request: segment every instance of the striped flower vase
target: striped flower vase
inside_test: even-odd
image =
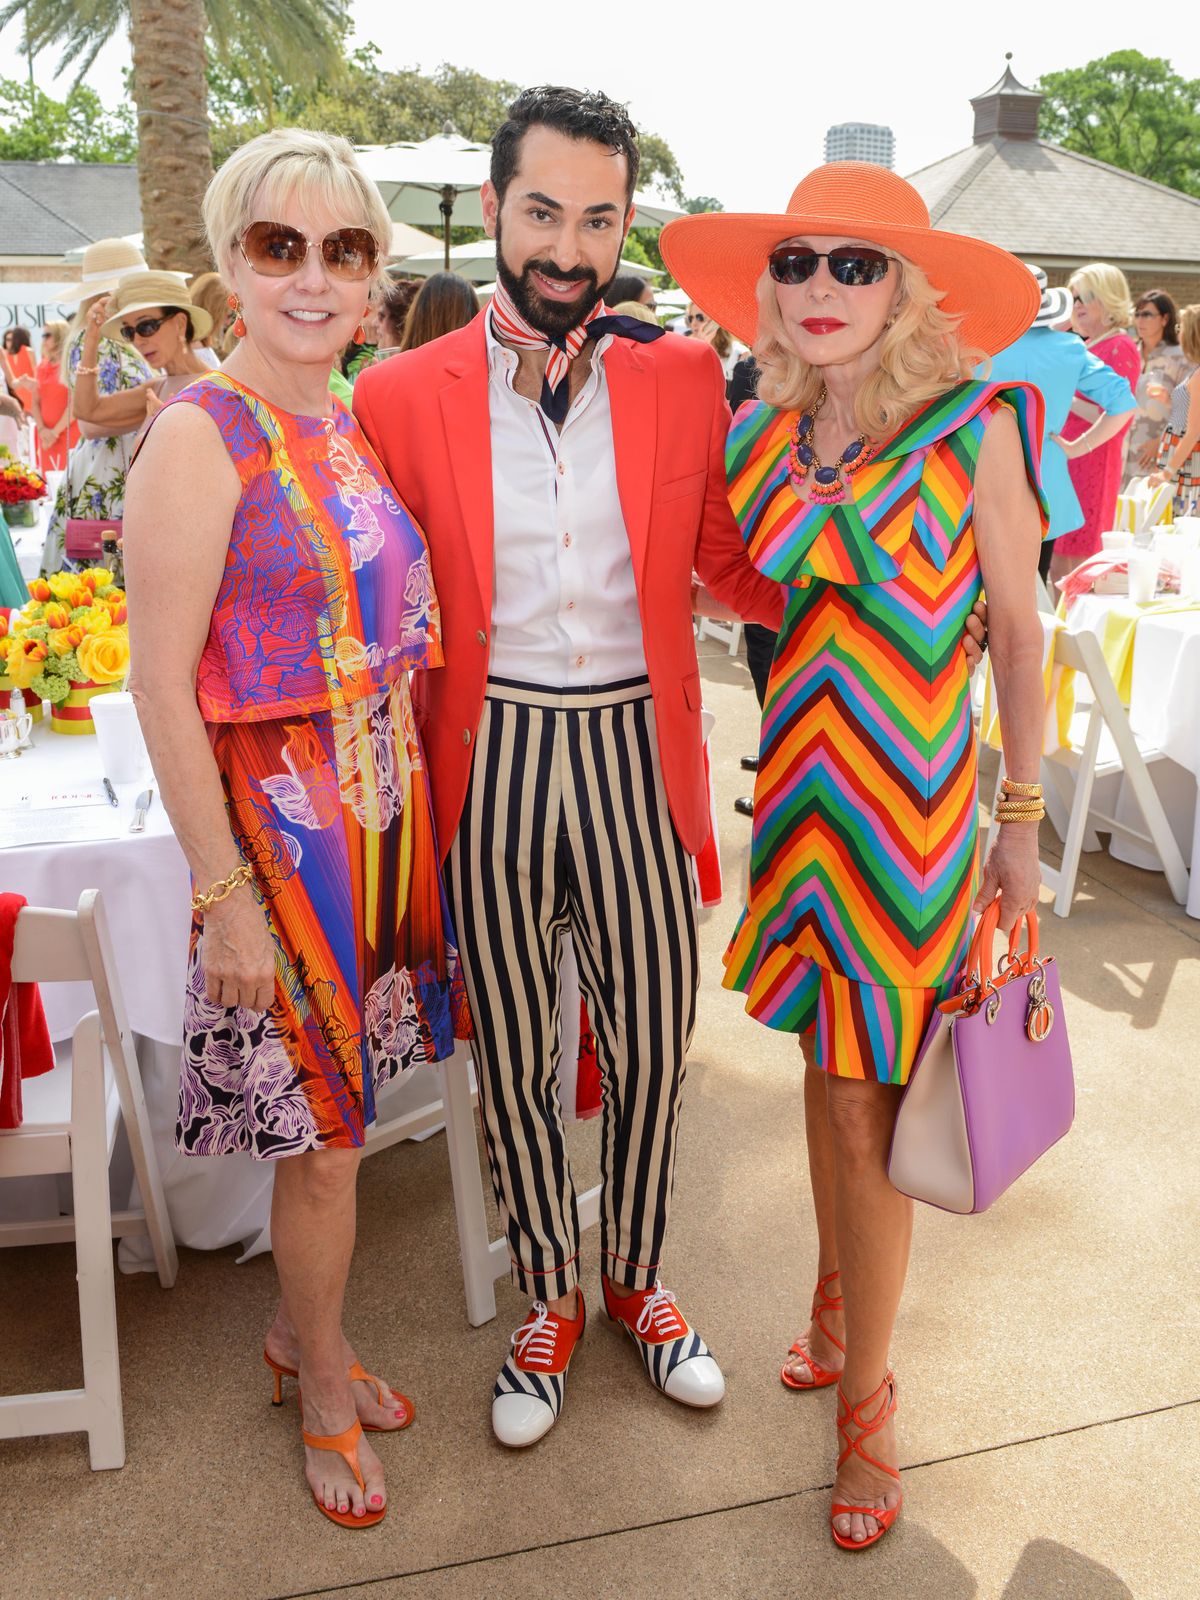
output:
[[[35,725],[43,720],[43,705],[40,699],[33,696],[32,691],[26,690],[22,692],[25,700],[25,709],[30,715]],[[0,675],[0,710],[5,710],[9,708],[11,692],[14,686],[11,679],[5,675]]]
[[[95,728],[90,709],[90,702],[97,695],[113,691],[120,686],[116,683],[102,685],[90,682],[74,682],[65,700],[51,706],[51,726],[53,731],[64,734],[77,735],[94,734]]]

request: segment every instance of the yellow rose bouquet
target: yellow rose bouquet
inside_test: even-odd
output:
[[[127,676],[130,661],[125,593],[113,583],[113,574],[102,566],[77,573],[64,572],[29,582],[30,601],[10,618],[6,635],[0,635],[0,672],[9,684],[51,703],[53,725],[59,731],[80,733],[94,731],[88,704],[94,694],[119,686]]]

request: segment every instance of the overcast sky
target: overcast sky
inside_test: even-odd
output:
[[[1008,49],[1021,82],[1131,46],[1169,56],[1178,72],[1200,78],[1200,30],[1179,24],[1149,43],[1131,5],[1102,0],[1078,7],[1036,6],[1025,0],[989,8],[935,0],[909,7],[859,0],[821,6],[765,5],[646,8],[596,7],[584,22],[575,8],[524,7],[507,19],[497,0],[398,6],[395,0],[355,0],[356,37],[379,44],[385,66],[432,68],[445,61],[518,82],[564,81],[601,89],[628,103],[638,125],[667,139],[681,164],[688,193],[714,195],[729,209],[781,209],[799,177],[823,159],[823,134],[830,123],[857,120],[889,124],[896,134],[896,169],[907,174],[971,142],[971,99],[999,78]],[[109,103],[120,95],[125,42],[108,48],[88,79]],[[19,28],[0,34],[3,75],[18,74]],[[53,59],[46,55],[35,64],[38,81],[54,93]],[[734,38],[727,20],[734,14],[747,19],[742,35]]]

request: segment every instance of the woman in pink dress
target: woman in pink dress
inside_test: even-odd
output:
[[[1093,353],[1136,387],[1142,365],[1138,344],[1129,332],[1133,311],[1128,283],[1122,271],[1107,263],[1094,263],[1076,271],[1068,282],[1073,298],[1072,326]],[[1101,533],[1112,528],[1121,479],[1128,432],[1127,427],[1112,439],[1085,455],[1069,460],[1070,475],[1084,516],[1083,526],[1055,541],[1051,578],[1056,581],[1101,548]],[[1086,433],[1101,413],[1095,405],[1077,393],[1060,439],[1068,442]]]

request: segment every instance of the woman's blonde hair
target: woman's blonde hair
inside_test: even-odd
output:
[[[882,335],[879,366],[863,383],[855,396],[855,414],[860,431],[877,441],[892,434],[923,406],[973,374],[984,353],[962,347],[957,334],[958,318],[938,309],[943,292],[935,289],[918,266],[897,255],[902,287],[892,320]],[[777,409],[803,411],[816,405],[825,381],[821,369],[804,362],[787,340],[773,281],[765,269],[757,284],[759,327],[753,353],[761,374],[757,387],[758,398]]]
[[[204,339],[196,341],[200,345],[210,347],[223,357],[230,353],[225,336],[226,325],[231,319],[231,313],[228,303],[229,290],[221,276],[214,271],[197,276],[190,286],[190,296],[193,304],[207,311],[212,318],[212,328]]]
[[[1119,268],[1107,263],[1093,263],[1076,270],[1067,283],[1072,294],[1082,299],[1100,303],[1111,325],[1117,328],[1129,328],[1132,323],[1134,310],[1129,286],[1125,275]]]
[[[1200,304],[1194,304],[1183,308],[1179,314],[1179,335],[1181,348],[1187,360],[1200,364]]]
[[[379,257],[374,278],[382,272],[390,250],[391,222],[376,186],[363,171],[350,144],[343,138],[305,129],[285,128],[270,130],[239,147],[214,175],[204,196],[202,213],[210,250],[218,272],[228,272],[237,242],[248,225],[257,220],[277,220],[266,214],[297,196],[320,203],[345,226],[367,227],[377,241]]]
[[[61,320],[51,320],[44,323],[42,330],[54,339],[56,347],[61,355],[68,332],[68,324]]]

